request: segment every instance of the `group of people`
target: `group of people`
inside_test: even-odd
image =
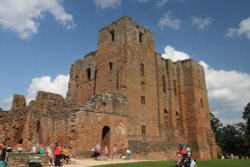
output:
[[[31,152],[34,153],[41,154],[45,154],[48,158],[48,164],[55,165],[57,167],[62,165],[62,162],[68,163],[70,158],[69,154],[69,150],[67,146],[64,146],[62,149],[60,142],[53,144],[49,144],[44,150],[44,147],[42,146],[39,147],[37,151],[37,149],[35,145],[34,144],[31,148]]]
[[[110,155],[110,158],[115,159],[118,155],[119,157],[118,148],[116,144],[114,144],[114,145],[111,152],[109,154],[109,151],[108,146],[104,146],[104,148],[105,149],[101,150],[101,145],[100,147],[99,143],[95,145],[92,149],[92,159],[93,157],[96,161],[99,156],[101,156],[105,161]],[[127,149],[125,154],[121,154],[120,157],[122,159],[130,160],[131,158],[131,151],[128,149]]]
[[[191,158],[192,153],[191,152],[191,147],[190,149],[189,145],[185,145],[184,143],[180,143],[179,146],[179,152],[178,150],[177,154],[179,158],[177,162],[177,167],[197,167],[196,162],[196,160]]]
[[[46,157],[47,155],[49,162],[47,163],[52,164],[56,165],[55,166],[55,167],[59,167],[62,166],[62,162],[69,163],[69,160],[70,158],[68,146],[65,146],[62,148],[60,143],[58,142],[59,143],[55,143],[55,145],[51,144],[46,147],[45,151]]]

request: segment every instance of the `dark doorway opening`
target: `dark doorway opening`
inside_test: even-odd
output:
[[[103,150],[106,145],[109,149],[110,143],[110,128],[108,126],[104,126],[102,132],[102,142],[101,146]]]

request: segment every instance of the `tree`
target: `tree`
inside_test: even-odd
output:
[[[210,115],[211,127],[215,135],[215,138],[218,145],[221,146],[221,132],[223,125],[218,118],[217,119],[213,113],[210,113]]]
[[[231,153],[239,155],[244,154],[242,148],[245,148],[244,143],[244,138],[243,131],[242,133],[236,125],[228,125],[224,127],[223,127],[221,131],[221,141],[220,145],[224,153]]]
[[[246,119],[246,127],[245,140],[245,144],[247,148],[247,151],[246,151],[249,156],[250,154],[250,101],[245,108],[244,113],[243,111],[243,116],[242,116],[245,121]]]
[[[244,111],[243,114],[243,119],[247,121],[246,123],[247,125],[247,135],[250,135],[250,101],[247,106],[246,106]]]

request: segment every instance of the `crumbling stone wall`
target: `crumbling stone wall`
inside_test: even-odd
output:
[[[174,62],[162,58],[160,54],[155,51],[153,33],[135,22],[130,17],[123,17],[100,30],[98,36],[98,47],[96,51],[88,54],[82,59],[76,61],[71,67],[68,91],[66,99],[59,95],[39,91],[36,99],[27,106],[24,96],[15,95],[11,110],[7,112],[0,110],[0,129],[4,132],[9,131],[8,135],[0,134],[0,140],[6,140],[13,146],[20,144],[28,148],[34,145],[47,145],[58,141],[73,148],[75,154],[86,155],[97,142],[103,146],[108,146],[110,150],[115,143],[122,150],[131,149],[134,157],[144,159],[174,159],[178,143],[183,142],[190,145],[196,158],[209,159],[217,157],[216,144],[210,123],[209,109],[204,70],[199,64],[192,60],[187,60]]]

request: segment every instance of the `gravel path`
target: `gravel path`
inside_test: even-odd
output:
[[[68,164],[64,164],[63,167],[88,167],[97,165],[112,164],[122,163],[137,162],[146,161],[144,160],[136,160],[130,159],[132,160],[115,159],[100,160],[86,159],[81,159],[83,160],[77,159],[71,159],[72,161],[72,163]]]

